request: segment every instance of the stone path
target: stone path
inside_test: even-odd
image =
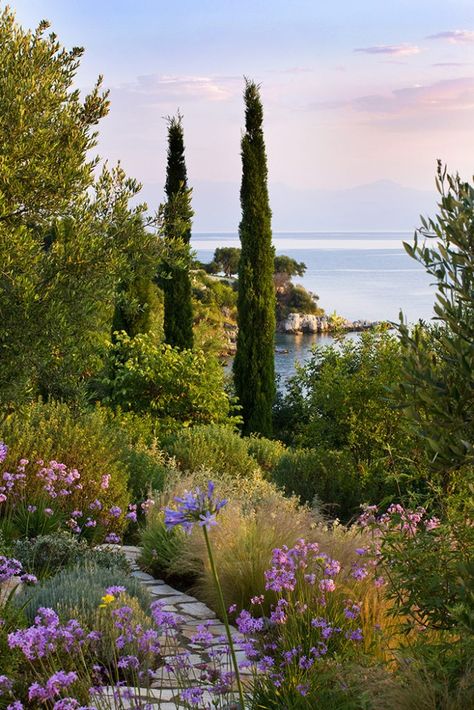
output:
[[[163,610],[177,614],[184,620],[172,642],[175,648],[169,649],[170,638],[167,639],[168,649],[177,657],[186,652],[190,654],[189,659],[196,670],[194,685],[200,685],[199,665],[210,662],[209,651],[223,649],[226,642],[225,626],[216,618],[216,614],[203,603],[191,596],[175,589],[162,580],[156,579],[139,569],[137,561],[141,551],[139,547],[132,546],[108,545],[109,549],[116,549],[124,553],[132,568],[131,574],[146,587],[154,599],[164,601]],[[147,691],[146,700],[159,710],[174,710],[186,707],[180,700],[180,693],[176,676],[163,667],[154,673],[151,692]],[[197,632],[197,626],[205,625],[207,631],[214,635],[215,641],[205,643],[193,642],[192,638]],[[238,663],[245,660],[245,654],[241,647],[242,637],[235,628],[231,626]],[[205,708],[214,699],[208,692],[203,699]],[[232,709],[232,703],[227,706]],[[230,669],[227,662],[226,669]],[[244,669],[241,674],[246,675]]]

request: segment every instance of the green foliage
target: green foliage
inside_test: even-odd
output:
[[[186,537],[181,528],[174,528],[168,531],[164,523],[164,515],[157,505],[147,515],[146,524],[140,531],[141,554],[139,560],[141,566],[157,578],[170,576],[170,570],[178,568],[180,559],[186,545]]]
[[[262,437],[252,436],[246,440],[248,452],[256,460],[263,472],[270,473],[275,469],[286,450],[285,446],[280,441],[267,439]]]
[[[274,270],[275,274],[285,274],[290,279],[294,276],[303,276],[307,268],[305,263],[299,262],[288,256],[284,255],[275,255],[274,260]]]
[[[191,192],[187,185],[187,174],[185,162],[182,118],[178,113],[177,117],[168,118],[168,143],[167,172],[165,188],[167,200],[164,211],[164,224],[165,240],[171,244],[178,240],[180,248],[189,245],[191,233],[191,222],[193,214],[191,207]],[[172,346],[188,349],[193,347],[193,321],[190,277],[188,267],[184,267],[165,261],[162,266],[161,276],[159,282],[164,294],[164,330],[165,342]]]
[[[284,488],[287,493],[297,495],[305,503],[309,503],[321,507],[332,516],[345,520],[349,518],[356,512],[358,505],[366,499],[366,494],[358,471],[350,454],[347,450],[339,451],[330,451],[319,449],[297,449],[288,451],[282,455],[271,476],[271,480]]]
[[[100,93],[101,77],[91,92],[81,102],[79,92],[72,87],[83,50],[77,47],[69,51],[63,49],[53,33],[46,35],[49,24],[43,21],[34,32],[26,32],[17,24],[11,9],[5,8],[0,15],[0,64],[3,70],[0,77],[0,107],[2,118],[0,130],[0,206],[2,221],[11,224],[18,220],[38,224],[64,212],[92,181],[92,173],[97,160],[87,161],[87,153],[96,146],[96,135],[93,128],[108,111],[107,93]]]
[[[63,568],[70,567],[80,561],[89,561],[106,568],[120,569],[129,573],[129,566],[124,554],[104,548],[90,548],[86,542],[65,531],[58,531],[53,534],[43,535],[33,539],[26,539],[16,540],[12,545],[12,555],[23,564],[24,569],[40,578],[48,577],[53,575]]]
[[[444,494],[449,490],[454,472],[461,467],[471,467],[470,481],[474,464],[474,335],[474,187],[457,177],[447,176],[439,164],[437,186],[441,196],[439,205],[440,213],[435,220],[422,220],[422,228],[416,233],[413,245],[404,244],[407,252],[424,266],[433,279],[437,288],[435,310],[438,325],[429,329],[421,324],[412,330],[403,322],[399,327],[404,358],[403,377],[400,387],[407,413],[429,456],[433,482],[440,487]]]
[[[11,679],[18,677],[24,657],[22,653],[17,649],[10,649],[8,642],[8,635],[18,629],[26,626],[26,619],[23,611],[10,602],[3,606],[0,599],[0,675],[5,675]],[[6,707],[6,703],[2,704],[3,699],[0,695],[0,708]]]
[[[233,363],[235,390],[242,409],[244,433],[258,433],[270,437],[272,430],[272,418],[271,411],[275,396],[274,353],[275,313],[275,295],[273,281],[273,269],[274,251],[272,245],[271,214],[268,195],[266,155],[262,125],[263,112],[258,85],[246,79],[245,95],[245,133],[241,142],[242,164],[242,179],[240,196],[242,211],[239,233],[242,247],[239,270],[237,353]]]
[[[317,301],[318,297],[306,290],[303,286],[293,284],[288,282],[282,287],[277,288],[277,297],[276,314],[277,322],[286,319],[289,313],[320,314],[324,311],[318,305]]]
[[[12,466],[24,457],[33,462],[39,459],[46,461],[55,460],[79,471],[84,489],[81,493],[82,500],[91,501],[99,497],[107,507],[117,505],[123,509],[128,505],[129,497],[127,486],[129,471],[122,459],[123,447],[123,435],[118,428],[110,425],[106,411],[99,408],[82,413],[69,408],[66,404],[52,401],[46,404],[41,401],[22,406],[10,413],[3,416],[0,422],[1,439],[9,445],[8,457],[5,463]],[[101,477],[107,474],[112,477],[108,490],[101,490]],[[41,489],[41,482],[38,480],[38,487],[29,491],[31,503]],[[75,499],[70,501],[70,505],[75,506],[79,501]],[[123,521],[118,524],[123,526]]]
[[[206,426],[197,426],[187,429],[182,429],[162,442],[162,447],[167,453],[175,458],[178,465],[183,471],[195,472],[202,468],[216,474],[226,474],[232,477],[249,477],[258,467],[257,460],[248,452],[249,440],[240,437],[238,433],[229,426],[208,425]]]
[[[187,424],[194,424],[225,421],[230,413],[230,401],[223,388],[224,374],[221,365],[213,357],[208,357],[201,351],[179,350],[166,344],[156,344],[153,338],[145,334],[131,338],[124,333],[117,335],[117,339],[110,351],[110,375],[105,381],[110,393],[107,399],[108,403],[128,411],[148,413],[167,422],[172,427],[178,423]]]
[[[238,272],[241,251],[239,248],[231,247],[222,247],[215,250],[212,264],[216,264],[218,271],[222,271],[228,277],[230,277]]]
[[[37,611],[41,607],[47,607],[55,609],[63,621],[70,620],[76,612],[82,621],[92,628],[97,611],[107,587],[116,586],[124,586],[129,597],[136,598],[144,612],[148,609],[150,602],[150,595],[143,585],[128,573],[119,568],[99,566],[93,563],[80,563],[69,569],[65,569],[38,585],[33,596],[29,590],[22,591],[16,598],[16,605],[24,608],[28,621],[32,622]]]

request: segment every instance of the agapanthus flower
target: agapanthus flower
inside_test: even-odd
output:
[[[178,505],[176,509],[169,508],[165,508],[165,524],[168,530],[181,525],[185,531],[190,533],[195,523],[209,530],[216,522],[215,517],[226,504],[227,500],[218,498],[214,496],[214,484],[209,481],[207,491],[201,491],[200,487],[192,491],[186,491],[182,497],[176,497],[175,501]]]

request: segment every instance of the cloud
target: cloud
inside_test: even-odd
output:
[[[380,55],[403,56],[413,55],[421,52],[421,49],[417,45],[403,44],[398,45],[378,45],[354,49],[354,52],[370,54],[371,55]]]
[[[119,91],[140,96],[144,103],[172,101],[225,101],[232,97],[235,93],[233,85],[238,81],[241,86],[243,77],[216,77],[187,75],[167,75],[149,74],[136,77],[136,81],[119,87]]]
[[[431,65],[434,67],[457,67],[468,66],[472,64],[471,62],[438,62]]]
[[[399,114],[414,113],[426,111],[447,111],[464,110],[474,108],[474,77],[444,80],[428,85],[417,85],[394,90],[389,95],[371,95],[358,97],[350,103],[355,110],[379,114]]]
[[[315,110],[348,109],[367,116],[370,123],[376,122],[388,126],[409,129],[443,128],[461,126],[472,123],[472,110],[474,110],[474,76],[455,79],[449,79],[426,85],[416,85],[394,90],[386,94],[373,94],[356,97],[348,100],[336,100],[313,103],[309,108]]]
[[[427,37],[427,39],[433,40],[440,39],[445,39],[452,43],[465,43],[474,42],[474,31],[470,30],[453,30],[451,31],[445,31],[434,34]]]

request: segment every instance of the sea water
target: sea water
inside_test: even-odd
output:
[[[385,320],[398,322],[400,311],[408,322],[415,322],[420,319],[429,320],[433,315],[434,293],[430,278],[421,265],[407,254],[403,246],[403,242],[413,243],[412,233],[395,232],[355,233],[274,233],[273,240],[277,254],[285,254],[306,265],[307,269],[303,277],[297,277],[292,280],[319,296],[319,305],[329,314],[335,312],[351,320]],[[294,361],[303,362],[309,355],[313,346],[332,342],[331,335],[288,335],[278,334],[276,340],[277,350],[275,364],[283,383],[294,370]],[[192,246],[201,262],[210,262],[217,247],[240,246],[238,235],[230,233],[195,233],[192,238]],[[287,353],[277,352],[286,349]]]

